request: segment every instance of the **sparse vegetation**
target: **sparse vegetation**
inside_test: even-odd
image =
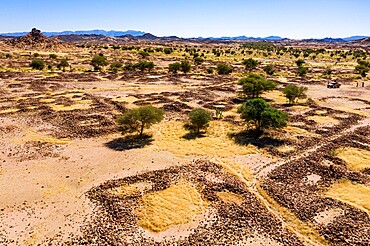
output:
[[[251,72],[256,69],[259,64],[259,62],[257,60],[250,58],[243,60],[243,62],[242,62],[245,67],[246,71],[250,73]]]
[[[70,66],[70,65],[66,59],[62,59],[64,60],[61,60],[59,64],[58,63],[57,68],[63,70],[65,73],[65,68]]]
[[[308,68],[303,66],[299,66],[297,69],[297,75],[302,76],[300,77],[304,77],[308,72]]]
[[[262,69],[264,70],[266,74],[271,76],[272,75],[276,72],[276,68],[272,65],[267,65]]]
[[[366,61],[362,60],[360,60],[359,62],[358,60],[358,64],[355,68],[355,71],[363,77],[363,78],[366,77],[367,73],[368,71],[369,73],[370,67],[370,63]]]
[[[115,62],[111,64],[110,67],[110,71],[114,73],[117,73],[123,66],[123,64],[119,62]]]
[[[344,244],[367,244],[368,209],[366,205],[369,168],[369,93],[367,80],[370,54],[365,42],[327,43],[294,41],[248,42],[243,45],[238,41],[192,41],[175,39],[169,43],[159,38],[147,40],[143,37],[104,38],[100,36],[83,36],[80,41],[76,34],[59,43],[38,36],[39,43],[28,46],[26,41],[17,46],[18,39],[4,38],[0,39],[0,81],[1,149],[5,161],[0,168],[0,178],[4,179],[0,204],[3,208],[0,229],[6,237],[0,237],[0,244],[80,244],[87,243],[121,245],[134,239],[136,244],[228,244],[236,237],[235,244],[258,243],[260,232],[265,232],[260,244],[315,245]],[[94,207],[88,214],[94,218],[81,225],[85,213],[69,215],[71,211],[86,211],[80,194],[86,194]],[[92,67],[101,73],[90,72],[94,54],[104,58],[104,64]],[[29,62],[36,59],[44,60],[46,68],[31,70]],[[338,89],[328,89],[326,85],[331,77],[343,85]],[[29,168],[13,168],[20,163],[28,164]],[[72,241],[63,242],[65,230]],[[95,187],[105,177],[113,179]],[[53,72],[57,67],[69,73]],[[52,229],[46,226],[54,218]],[[196,160],[189,169],[185,164]],[[16,186],[19,180],[28,185]],[[82,234],[73,234],[83,227]],[[300,68],[306,73],[296,73]],[[85,193],[88,186],[95,186]],[[170,76],[178,72],[182,76]]]

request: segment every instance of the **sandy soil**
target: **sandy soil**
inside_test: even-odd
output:
[[[209,227],[221,237],[227,238],[229,245],[324,245],[342,240],[341,236],[334,235],[332,227],[337,222],[346,219],[344,211],[350,211],[354,218],[363,218],[356,226],[368,228],[368,218],[347,204],[331,200],[317,210],[306,216],[307,209],[296,209],[307,201],[320,197],[320,192],[338,177],[351,178],[366,185],[370,184],[367,170],[347,173],[346,165],[327,150],[347,136],[370,125],[370,91],[368,87],[360,88],[349,82],[338,89],[327,89],[324,83],[311,83],[307,79],[308,95],[314,103],[303,100],[300,105],[288,107],[282,93],[276,90],[262,95],[273,105],[288,112],[291,119],[290,126],[277,131],[269,131],[261,136],[248,135],[236,111],[239,104],[235,99],[240,90],[236,84],[237,76],[201,75],[173,75],[166,73],[145,74],[63,73],[52,75],[30,71],[1,74],[0,85],[0,245],[59,245],[79,236],[83,237],[83,228],[105,204],[98,205],[88,198],[88,193],[94,188],[103,186],[106,182],[162,170],[177,166],[184,167],[200,159],[215,163],[235,179],[227,183],[222,176],[209,172],[202,175],[203,170],[192,170],[204,192],[215,205],[189,223],[172,227],[164,232],[156,233],[136,226],[139,235],[162,244],[165,239],[178,240],[190,238],[199,232],[199,226]],[[126,109],[149,104],[166,109],[165,121],[155,126],[148,132],[153,134],[153,139],[144,144],[136,145],[126,141],[117,131],[114,120]],[[184,138],[186,132],[182,126],[188,112],[195,107],[204,107],[213,113],[216,108],[224,109],[224,119],[210,125],[209,132],[202,138],[189,140]],[[350,144],[368,149],[366,134],[358,134]],[[302,166],[310,155],[314,157],[320,156],[315,170]],[[153,55],[151,59],[158,59],[158,69],[167,69],[168,61]],[[295,78],[280,77],[272,78],[283,83],[291,83]],[[155,189],[150,185],[144,185],[140,194],[129,194],[136,198],[146,190]],[[234,227],[224,228],[222,222],[227,222]],[[261,192],[260,188],[267,190],[271,188],[274,193]],[[245,237],[228,240],[235,235],[245,235]],[[230,195],[228,189],[240,192]],[[361,238],[362,242],[369,242],[370,238]],[[240,64],[234,64],[236,69],[240,69]],[[285,166],[295,166],[285,171]],[[265,225],[256,228],[250,225]],[[204,238],[212,235],[200,234]],[[330,176],[335,170],[337,176]],[[287,176],[284,172],[294,172]]]

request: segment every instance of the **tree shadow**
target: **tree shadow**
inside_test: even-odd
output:
[[[192,132],[190,132],[181,137],[187,140],[193,140],[191,139],[201,138],[205,137],[204,133],[200,132],[198,133]]]
[[[151,144],[154,140],[151,136],[147,135],[143,135],[143,136],[139,138],[138,136],[130,136],[132,135],[124,137],[114,139],[106,143],[105,142],[105,146],[116,151],[123,151],[133,149],[142,148],[146,146]]]
[[[233,139],[235,143],[241,145],[245,146],[249,144],[251,144],[257,147],[262,148],[270,146],[278,147],[284,144],[284,140],[275,139],[271,137],[267,136],[265,136],[263,131],[249,130],[245,130],[247,131],[243,131],[236,133],[232,133],[228,135],[230,139]]]

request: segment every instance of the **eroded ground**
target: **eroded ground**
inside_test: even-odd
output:
[[[148,74],[135,72],[118,74],[83,72],[52,73],[8,71],[0,73],[0,183],[1,191],[0,212],[0,243],[7,245],[65,244],[120,245],[170,245],[226,245],[368,245],[370,241],[369,193],[370,181],[369,147],[370,137],[370,93],[368,88],[359,88],[350,82],[335,90],[327,89],[324,82],[307,83],[309,100],[302,100],[297,105],[289,106],[279,89],[262,95],[273,105],[289,113],[290,119],[289,125],[283,129],[266,131],[263,135],[256,135],[248,131],[236,112],[236,108],[242,102],[236,76],[225,76],[200,74],[172,75],[159,70]],[[149,104],[166,109],[165,120],[148,131],[152,138],[138,140],[119,134],[114,120],[128,108]],[[214,112],[217,107],[223,110],[223,119],[213,121],[202,138],[191,138],[182,126],[190,110],[198,107],[206,108]],[[279,75],[273,79],[281,85],[297,81],[294,77]]]

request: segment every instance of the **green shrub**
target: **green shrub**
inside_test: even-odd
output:
[[[218,64],[217,67],[217,73],[221,75],[230,74],[232,71],[232,67],[230,65],[226,64]]]
[[[45,66],[45,64],[43,60],[39,59],[36,59],[32,60],[32,61],[30,65],[31,68],[39,70],[43,70]]]
[[[169,72],[173,72],[171,73],[176,74],[181,68],[181,63],[177,62],[173,63],[172,63],[168,65]]]
[[[281,111],[275,108],[269,106],[266,101],[260,98],[257,98],[248,100],[239,107],[237,112],[241,114],[241,118],[248,124],[253,124],[258,132],[262,129],[271,127],[274,128],[279,128],[283,127],[287,125],[288,117],[287,113]]]
[[[99,54],[99,55],[93,57],[93,58],[90,64],[94,67],[94,70],[99,71],[101,71],[104,66],[108,65],[108,63],[106,59],[103,54]]]
[[[238,82],[238,84],[242,85],[243,92],[248,96],[252,98],[254,98],[258,97],[265,91],[267,91],[272,90],[276,88],[276,83],[270,80],[265,79],[263,76],[256,74],[249,74],[246,78],[241,78]]]
[[[190,130],[196,132],[194,133],[199,133],[201,129],[206,129],[208,126],[209,121],[211,121],[211,116],[210,112],[200,108],[192,110],[189,114],[189,123],[186,124],[185,127],[186,128]]]
[[[306,98],[308,96],[305,94],[308,88],[306,87],[294,85],[290,84],[291,85],[287,85],[283,90],[283,93],[284,95],[288,100],[290,104],[292,104],[300,99]]]

